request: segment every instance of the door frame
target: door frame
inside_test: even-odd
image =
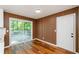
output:
[[[74,26],[75,28],[74,32],[75,30],[74,34],[75,38],[74,36],[74,43],[73,44],[74,48],[74,52],[76,52],[76,47],[77,49],[76,44],[76,13],[70,13],[72,14],[62,15],[65,16],[73,14],[75,17],[74,24],[75,22]],[[56,19],[56,35],[57,33],[57,18],[59,17],[63,17],[61,16],[57,16]],[[58,47],[57,42],[57,34],[56,37],[56,44]],[[61,48],[62,48],[62,47],[61,46]],[[64,49],[65,49],[65,48],[64,47]]]
[[[22,19],[10,17],[9,20],[9,25],[11,20],[11,19],[20,21],[25,22],[31,22],[31,26],[32,24],[31,29],[32,27],[31,32],[31,41],[33,38],[33,22],[29,20]],[[11,42],[10,39],[11,39],[10,30],[10,24],[9,27],[9,46],[12,46],[10,42]],[[25,42],[20,42],[23,43]],[[13,45],[14,45],[14,44],[13,43]]]

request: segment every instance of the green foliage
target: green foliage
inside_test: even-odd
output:
[[[11,26],[10,26],[12,31],[21,30],[31,30],[31,26],[33,25],[29,22],[24,22],[13,20],[11,22]]]
[[[31,25],[32,27],[31,23],[27,22],[24,23],[25,27],[24,25],[24,30],[31,30]]]

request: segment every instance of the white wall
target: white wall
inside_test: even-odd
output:
[[[4,14],[3,16],[4,12],[3,14],[3,9],[0,9],[0,54],[3,54],[4,52],[4,31],[5,31],[3,27],[4,27],[4,22],[3,24],[4,20],[3,17],[4,19]]]
[[[4,20],[3,17],[4,19],[3,15],[4,17],[3,13],[3,9],[0,9],[0,27],[4,27],[4,22],[3,24]]]

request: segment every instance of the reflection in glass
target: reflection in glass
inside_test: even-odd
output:
[[[15,20],[14,21],[11,17],[10,24],[10,44],[17,44],[18,43],[30,41],[32,38],[32,22],[23,21]]]

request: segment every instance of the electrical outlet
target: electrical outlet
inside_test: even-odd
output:
[[[53,31],[56,32],[56,29]]]

